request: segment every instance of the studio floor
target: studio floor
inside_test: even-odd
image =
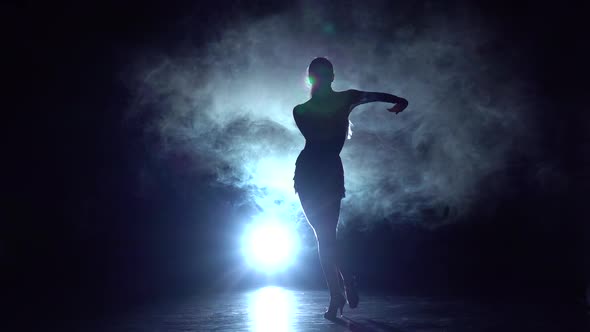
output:
[[[528,300],[523,298],[507,300],[488,299],[410,297],[373,294],[361,294],[361,304],[354,311],[345,306],[343,316],[335,321],[323,319],[323,314],[328,302],[327,291],[286,289],[272,286],[242,292],[190,297],[181,300],[140,307],[128,314],[96,320],[77,320],[73,318],[60,324],[60,330],[101,331],[265,331],[361,331],[372,332],[389,331],[402,332],[419,331],[424,332],[481,331],[589,331],[589,315],[583,305],[569,304],[554,301]]]

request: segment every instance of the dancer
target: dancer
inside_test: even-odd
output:
[[[308,77],[311,84],[311,98],[306,102],[295,107],[293,113],[295,122],[307,142],[297,159],[294,180],[295,190],[299,197],[306,219],[314,231],[317,241],[320,260],[324,274],[330,293],[330,304],[324,315],[325,319],[336,319],[338,309],[341,315],[346,301],[352,309],[358,306],[359,299],[354,280],[350,274],[341,272],[337,259],[336,232],[340,209],[341,199],[345,197],[344,176],[343,167],[339,154],[347,137],[350,138],[349,115],[353,108],[361,104],[372,102],[386,102],[396,104],[389,111],[397,114],[407,107],[409,101],[391,94],[350,90],[337,92],[332,89],[331,85],[334,79],[333,64],[326,58],[318,57],[311,62],[308,68]]]

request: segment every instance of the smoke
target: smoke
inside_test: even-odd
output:
[[[131,115],[150,113],[145,132],[159,139],[159,153],[166,154],[181,151],[192,156],[194,172],[214,174],[217,182],[240,190],[265,213],[290,218],[300,217],[300,206],[293,190],[294,161],[305,143],[292,118],[292,107],[307,100],[309,92],[305,84],[305,68],[314,57],[326,56],[333,62],[336,74],[334,90],[354,89],[394,93],[409,100],[410,105],[403,113],[396,115],[385,111],[387,104],[375,103],[356,107],[351,116],[354,132],[341,153],[345,170],[346,198],[343,202],[342,220],[408,222],[434,227],[456,220],[468,211],[474,202],[485,196],[477,185],[484,179],[508,168],[507,159],[511,153],[526,153],[530,143],[527,113],[530,106],[525,78],[511,73],[509,67],[493,60],[494,33],[461,15],[451,15],[426,8],[424,16],[408,18],[383,6],[349,8],[344,11],[309,2],[302,2],[291,11],[260,18],[243,18],[213,34],[205,45],[181,47],[168,55],[162,50],[142,53],[130,80],[137,97]]]

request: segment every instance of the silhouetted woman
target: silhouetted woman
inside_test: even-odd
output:
[[[311,98],[306,102],[295,107],[293,113],[296,124],[307,142],[297,159],[294,180],[295,190],[298,194],[306,217],[316,236],[320,260],[330,293],[330,304],[323,317],[334,320],[340,308],[340,314],[347,300],[351,309],[358,305],[359,299],[357,291],[351,276],[342,274],[337,263],[336,232],[340,209],[341,199],[345,197],[343,166],[339,154],[349,133],[349,115],[352,109],[358,105],[371,102],[386,102],[395,104],[389,111],[397,114],[407,107],[409,101],[391,94],[351,90],[336,92],[331,87],[334,77],[333,66],[329,60],[320,57],[313,60],[308,68],[308,77],[311,84]]]

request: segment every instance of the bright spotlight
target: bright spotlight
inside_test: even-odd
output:
[[[242,245],[242,251],[249,265],[256,269],[269,273],[275,272],[283,269],[287,267],[294,261],[299,245],[297,234],[294,228],[282,223],[274,221],[263,221],[251,224],[246,231],[244,237]]]

